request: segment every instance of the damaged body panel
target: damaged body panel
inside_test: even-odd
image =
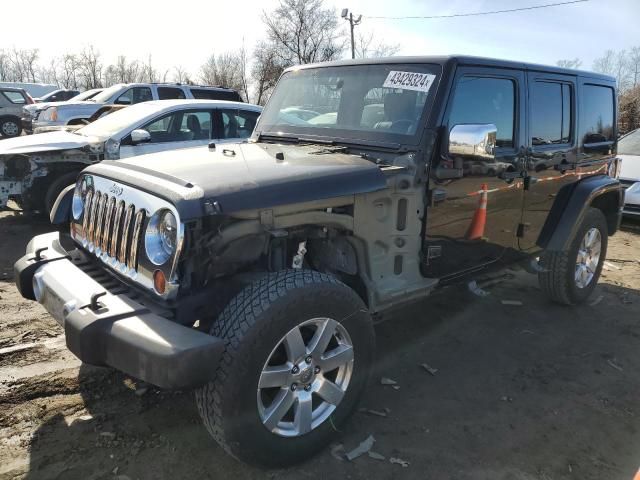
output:
[[[6,207],[8,200],[13,200],[24,210],[45,211],[46,207],[47,194],[57,179],[68,177],[73,184],[72,177],[88,165],[103,160],[100,152],[91,152],[91,146],[99,140],[72,134],[68,132],[55,132],[53,133],[9,139],[0,143],[0,207]],[[49,200],[54,195],[52,191]]]

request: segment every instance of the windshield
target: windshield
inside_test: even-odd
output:
[[[93,90],[88,90],[84,92],[80,93],[72,98],[71,100],[74,101],[82,101],[87,100],[95,96],[103,90],[97,89],[91,89]]]
[[[96,96],[91,98],[91,101],[98,103],[104,103],[108,101],[112,96],[118,92],[123,89],[123,84],[116,84],[104,90]]]
[[[419,126],[424,120],[433,100],[436,88],[434,84],[441,69],[436,65],[414,64],[379,64],[375,65],[356,65],[333,67],[322,67],[289,71],[282,76],[275,91],[263,112],[256,130],[261,134],[282,134],[296,136],[320,136],[348,140],[363,140],[415,144],[418,140]]]
[[[148,116],[158,111],[158,106],[151,103],[140,103],[117,111],[109,114],[77,130],[75,133],[87,136],[111,136],[130,126],[136,126]]]
[[[618,154],[635,155],[640,155],[640,128],[630,133],[625,136],[618,141]]]

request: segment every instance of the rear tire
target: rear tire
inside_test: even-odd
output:
[[[0,136],[8,138],[12,137],[16,137],[20,135],[22,130],[21,120],[18,118],[10,117],[5,117],[0,119]]]
[[[293,464],[308,459],[329,443],[354,410],[365,387],[373,364],[374,332],[370,316],[358,294],[331,276],[310,270],[290,270],[267,275],[248,286],[232,299],[212,326],[210,333],[225,340],[226,348],[213,380],[196,392],[198,409],[208,431],[227,452],[244,462],[273,467]],[[269,417],[279,398],[288,405],[275,420]],[[330,337],[326,348],[313,348],[314,339]],[[332,368],[329,363],[340,351],[340,366]],[[277,378],[272,384],[268,375],[280,367]],[[343,359],[342,354],[351,345],[350,359]],[[291,339],[297,337],[303,341],[296,349]],[[334,386],[344,386],[335,398],[327,394],[336,394]],[[327,325],[331,325],[332,333],[320,335],[320,331],[328,331]],[[333,403],[325,401],[325,397],[332,398]],[[271,362],[279,354],[279,360]],[[292,357],[300,360],[290,362]]]
[[[608,230],[605,216],[600,210],[590,206],[567,251],[563,252],[545,252],[542,256],[540,262],[543,271],[538,274],[540,286],[545,294],[554,302],[567,305],[577,304],[585,302],[596,287],[606,255],[608,240]]]

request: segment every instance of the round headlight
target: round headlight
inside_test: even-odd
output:
[[[151,262],[157,265],[162,265],[168,261],[176,251],[177,241],[177,223],[176,218],[172,212],[168,210],[160,210],[153,215],[148,223],[145,235],[145,248],[147,256]]]
[[[73,218],[76,222],[81,218],[84,208],[84,202],[85,198],[88,188],[87,184],[86,177],[83,177],[76,185],[72,201],[72,212]]]

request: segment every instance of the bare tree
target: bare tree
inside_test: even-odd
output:
[[[247,69],[248,60],[243,38],[243,43],[241,48],[239,52],[240,70],[240,78],[245,99],[248,103],[250,101],[249,96],[249,81]]]
[[[337,59],[345,48],[345,38],[338,26],[338,17],[333,8],[325,8],[324,0],[279,0],[279,6],[273,11],[269,13],[263,11],[262,18],[267,30],[267,35],[281,61],[288,65],[297,64],[304,64]]]
[[[265,42],[259,42],[254,51],[253,58],[253,64],[251,73],[251,77],[255,87],[255,104],[264,105],[273,89],[285,66],[279,57],[273,44]]]
[[[180,65],[178,65],[173,68],[174,72],[173,79],[176,83],[187,83],[189,77],[187,71]]]
[[[65,88],[77,89],[79,86],[78,78],[79,64],[80,63],[78,57],[74,54],[65,54],[62,58],[60,69],[58,77],[61,86]]]
[[[603,56],[595,59],[593,63],[593,70],[597,72],[608,74],[613,74],[615,69],[615,64],[616,52],[610,49],[605,52]]]
[[[628,56],[629,67],[632,87],[637,87],[640,83],[640,46],[637,46],[630,49]]]
[[[139,80],[151,83],[152,82],[158,82],[160,77],[158,71],[153,67],[152,60],[152,56],[149,54],[147,62],[142,67],[140,76]]]
[[[355,54],[356,58],[375,58],[392,56],[398,53],[400,46],[399,44],[387,44],[383,42],[375,42],[373,31],[368,34],[358,33],[355,39]]]
[[[102,77],[104,68],[101,62],[100,53],[91,45],[83,50],[79,57],[79,63],[78,65],[84,88],[87,89],[100,88],[103,84]]]
[[[4,49],[0,49],[0,81],[12,81],[12,74],[11,65],[8,52],[7,54]]]
[[[579,69],[582,65],[582,60],[577,57],[573,58],[575,59],[564,59],[558,60],[556,64],[557,64],[558,67],[574,69]]]
[[[217,85],[235,89],[239,91],[243,91],[243,83],[242,74],[243,70],[241,54],[236,52],[227,52],[219,55],[212,54],[201,68],[200,75],[201,81],[208,85]]]

